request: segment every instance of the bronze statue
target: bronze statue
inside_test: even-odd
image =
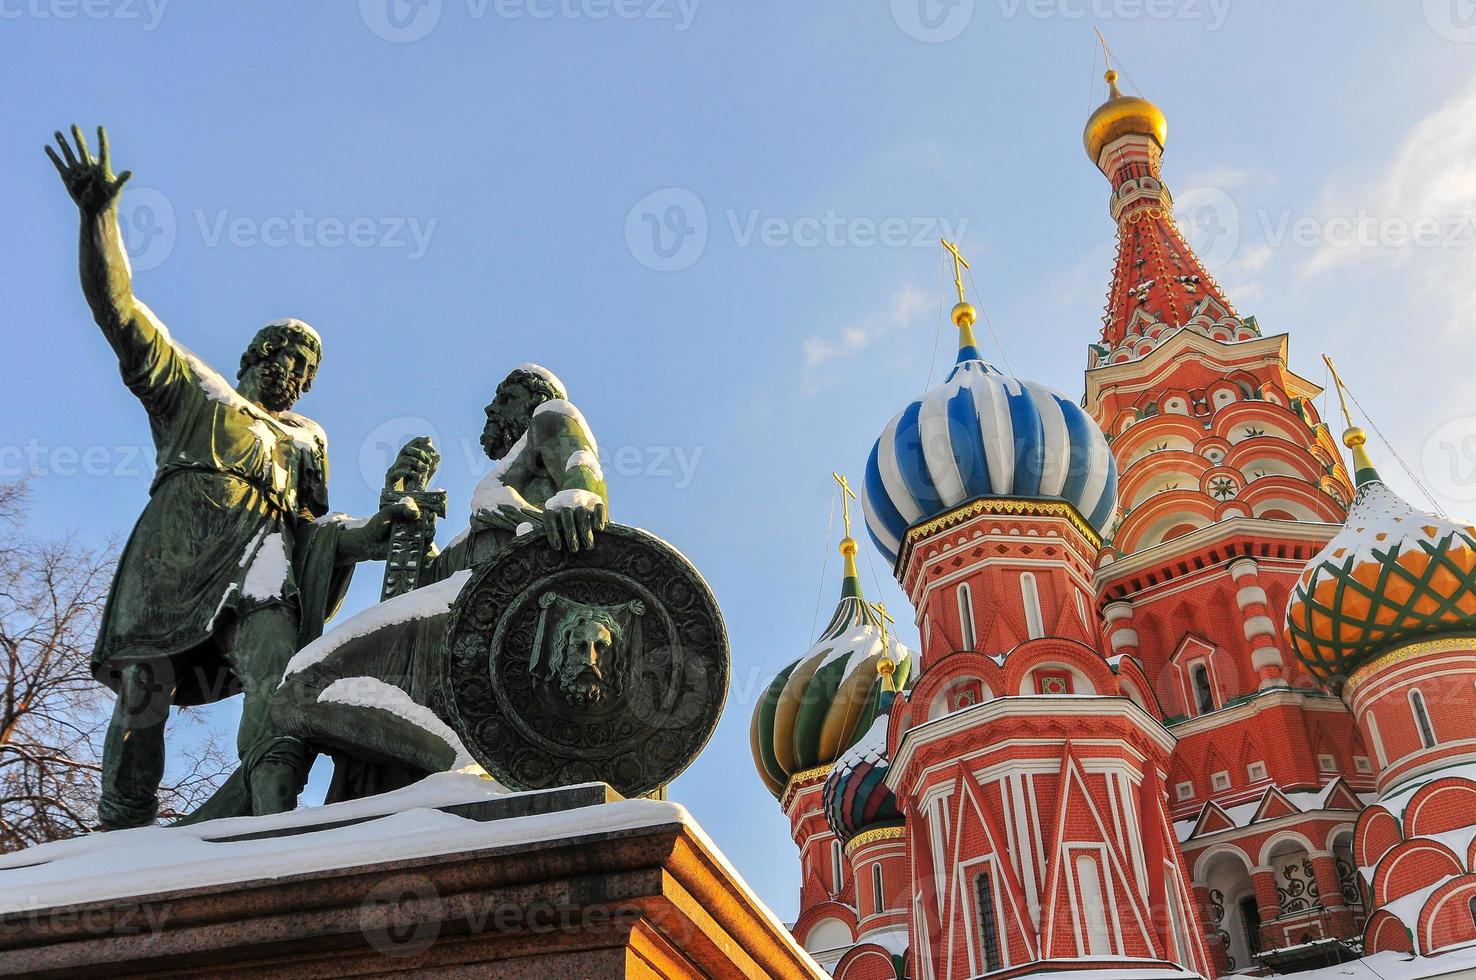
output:
[[[299,319],[279,320],[261,329],[242,356],[235,387],[174,339],[149,309],[135,297],[117,220],[118,197],[131,172],[113,176],[106,133],[98,127],[98,155],[93,157],[78,126],[71,127],[75,147],[57,132],[57,148],[45,147],[81,215],[79,263],[82,289],[98,325],[118,357],[124,382],[147,410],[158,463],[149,498],[122,555],[101,623],[93,657],[94,675],[119,695],[105,740],[99,820],[104,830],[145,825],[156,819],[158,787],[164,770],[165,726],[170,707],[209,703],[242,691],[244,699],[237,746],[251,813],[268,813],[292,808],[305,781],[310,757],[302,741],[278,730],[270,719],[269,700],[293,652],[317,636],[342,599],[354,562],[383,556],[393,521],[419,519],[414,503],[389,505],[362,524],[328,516],[326,438],[315,422],[290,410],[314,381],[323,352],[320,336]]]
[[[461,748],[447,730],[428,731],[422,723],[436,688],[441,633],[452,601],[470,569],[487,565],[517,540],[536,536],[551,548],[568,553],[590,552],[607,523],[607,492],[592,433],[561,382],[547,369],[532,364],[515,368],[500,382],[486,410],[481,445],[495,465],[473,494],[469,524],[442,553],[433,551],[419,558],[418,589],[389,600],[414,611],[378,629],[341,640],[330,633],[293,660],[273,703],[278,725],[336,758],[329,801],[383,791],[453,765]],[[414,439],[402,449],[386,477],[396,492],[422,493],[441,460],[427,439]]]

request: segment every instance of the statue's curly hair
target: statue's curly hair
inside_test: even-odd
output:
[[[293,318],[271,322],[259,330],[241,357],[237,380],[241,379],[249,369],[271,358],[274,353],[289,342],[299,343],[311,351],[320,362],[322,357],[322,343],[317,333],[304,322]],[[311,373],[302,389],[304,393],[311,389],[312,377]]]
[[[497,385],[499,391],[505,385],[514,384],[519,385],[539,396],[541,402],[567,398],[567,394],[546,376],[523,368],[515,368]]]

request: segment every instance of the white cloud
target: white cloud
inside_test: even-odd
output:
[[[917,325],[927,304],[923,294],[909,283],[893,293],[887,309],[870,314],[845,326],[836,334],[829,336],[813,336],[803,341],[803,353],[807,369],[814,370],[834,360],[851,357],[866,350],[888,335],[907,327]]]
[[[1247,184],[1251,178],[1251,173],[1244,169],[1232,167],[1221,167],[1192,174],[1182,181],[1182,185],[1187,188],[1215,188],[1225,191]]]
[[[1304,280],[1372,261],[1378,261],[1381,274],[1396,273],[1409,302],[1429,301],[1445,329],[1468,325],[1476,311],[1476,298],[1469,286],[1476,250],[1476,84],[1414,124],[1394,150],[1380,173],[1370,180],[1332,182],[1324,195],[1319,216],[1323,229],[1312,255],[1298,271]]]

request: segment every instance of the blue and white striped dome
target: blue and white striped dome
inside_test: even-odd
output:
[[[981,358],[973,343],[966,343],[945,383],[910,404],[886,426],[869,456],[862,497],[868,531],[877,547],[895,563],[907,529],[978,497],[1010,497],[1061,500],[1072,504],[1096,531],[1104,532],[1116,508],[1117,465],[1100,427],[1073,401],[1047,387],[1005,375]]]

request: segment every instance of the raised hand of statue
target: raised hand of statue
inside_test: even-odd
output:
[[[92,155],[79,126],[72,125],[71,132],[76,152],[59,130],[54,135],[61,152],[60,157],[54,148],[48,145],[45,150],[60,174],[70,196],[83,212],[90,215],[99,214],[113,206],[123,186],[131,177],[131,170],[114,176],[110,168],[108,143],[105,129],[99,125],[97,130],[99,149],[96,159]]]
[[[385,488],[389,490],[419,491],[425,490],[440,464],[442,458],[429,436],[413,438],[402,448],[386,474]]]

